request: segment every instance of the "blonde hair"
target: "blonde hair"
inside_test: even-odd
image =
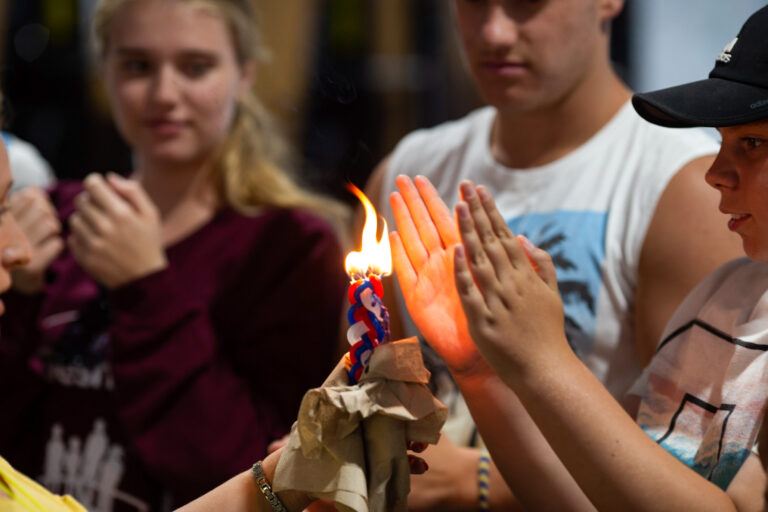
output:
[[[273,122],[252,89],[240,99],[230,131],[220,150],[212,171],[212,179],[220,201],[246,214],[253,214],[263,207],[305,208],[321,215],[332,223],[340,236],[346,233],[349,214],[348,209],[340,203],[302,188],[287,170],[285,165],[286,147]],[[225,21],[230,30],[237,59],[241,67],[263,60],[265,54],[260,41],[255,10],[251,0],[170,0],[195,4],[211,10]],[[103,60],[108,49],[110,25],[120,7],[131,0],[99,0],[94,13],[92,29],[93,43],[99,58]]]

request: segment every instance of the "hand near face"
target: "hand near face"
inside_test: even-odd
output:
[[[75,199],[76,210],[69,220],[71,235],[67,242],[71,252],[80,265],[95,279],[108,288],[115,288],[166,267],[167,261],[163,246],[159,213],[141,186],[136,182],[110,173],[107,179],[93,173],[84,180],[84,191]]]
[[[455,377],[468,377],[487,374],[490,370],[472,341],[453,279],[453,246],[460,242],[454,218],[435,190],[426,178],[417,177],[413,183],[407,176],[399,176],[396,181],[399,191],[392,194],[390,200],[398,230],[390,235],[394,265],[408,310],[420,332],[444,360]]]
[[[550,257],[545,251],[536,248],[524,237],[514,237],[498,211],[487,189],[463,181],[460,188],[464,202],[457,204],[456,211],[463,247],[456,247],[455,260],[455,278],[459,296],[468,320],[469,329],[479,349],[496,372],[506,380],[535,367],[538,361],[550,360],[558,354],[572,354],[565,338],[563,306],[557,290],[556,273]]]
[[[22,190],[10,197],[8,201],[10,210],[17,224],[27,239],[30,247],[30,260],[24,267],[12,270],[12,285],[14,289],[23,294],[35,294],[43,289],[45,272],[51,263],[61,252],[64,246],[64,242],[61,236],[61,225],[56,212],[46,192],[36,187],[30,187]]]

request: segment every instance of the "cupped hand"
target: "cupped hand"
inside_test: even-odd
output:
[[[41,291],[44,285],[45,272],[52,262],[63,250],[64,242],[61,236],[61,223],[47,193],[42,189],[35,187],[28,187],[11,196],[8,201],[10,210],[15,219],[17,224],[27,239],[30,250],[30,259],[26,265],[12,271],[12,285],[14,289],[23,294],[33,294]]]
[[[161,225],[158,211],[143,189],[137,182],[111,174],[106,178],[92,173],[84,180],[84,191],[76,199],[76,212],[68,219],[72,235],[67,239],[70,250],[77,261],[92,277],[108,288],[116,288],[166,267],[167,261],[162,241]]]
[[[556,355],[572,355],[564,334],[564,316],[562,303],[557,290],[556,273],[550,257],[546,252],[533,246],[525,237],[515,237],[498,211],[492,198],[485,187],[476,187],[470,182],[462,182],[460,189],[464,200],[455,207],[463,246],[457,246],[455,252],[455,281],[472,337],[490,365],[506,381],[554,360]]]
[[[446,363],[453,376],[458,379],[487,375],[490,370],[472,341],[453,277],[453,246],[460,242],[456,224],[452,214],[429,181],[423,177],[418,177],[413,181],[405,176],[399,176],[395,181],[400,192],[395,192],[389,197],[398,229],[390,235],[394,266],[407,308],[416,326],[427,341]]]

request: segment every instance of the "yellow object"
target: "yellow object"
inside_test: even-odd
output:
[[[54,495],[36,482],[15,470],[6,460],[0,457],[0,512],[87,512],[85,508],[69,495],[62,496]]]

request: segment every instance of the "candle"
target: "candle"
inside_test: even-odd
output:
[[[382,219],[383,224],[382,235],[377,239],[377,216],[372,204],[358,188],[351,184],[347,186],[364,205],[366,214],[362,237],[362,247],[360,251],[353,251],[348,254],[345,263],[346,270],[351,280],[348,295],[350,306],[347,313],[347,318],[350,325],[347,332],[347,338],[351,346],[347,360],[347,367],[351,384],[357,383],[365,369],[373,351],[379,344],[390,342],[389,323],[389,315],[383,303],[383,288],[380,277],[391,274],[391,255],[386,222]]]

